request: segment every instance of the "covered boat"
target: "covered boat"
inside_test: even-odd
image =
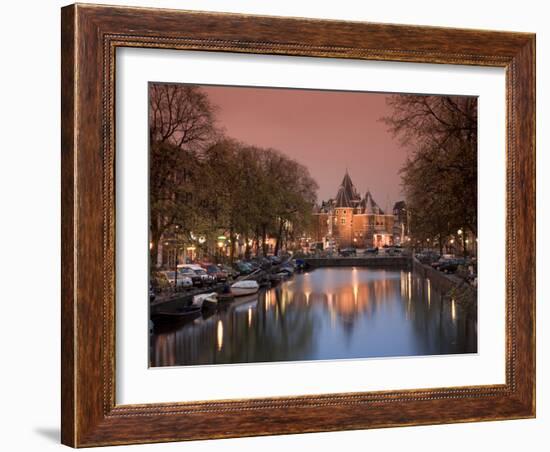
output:
[[[193,305],[202,308],[211,308],[217,306],[218,301],[216,292],[212,292],[210,293],[206,293],[197,295],[193,297]]]
[[[235,283],[231,286],[231,293],[235,296],[240,296],[253,294],[257,293],[259,289],[259,285],[256,281],[252,280],[242,280],[244,281],[239,281]]]

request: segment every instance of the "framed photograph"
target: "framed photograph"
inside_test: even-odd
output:
[[[533,34],[75,4],[62,8],[62,443],[78,447],[523,418],[535,417],[535,38]]]

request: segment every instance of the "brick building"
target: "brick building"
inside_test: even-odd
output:
[[[318,243],[323,243],[324,248],[337,248],[355,247],[359,248],[380,247],[393,244],[393,231],[395,218],[393,214],[387,214],[378,206],[369,190],[363,198],[355,187],[347,171],[335,197],[326,201],[315,207],[313,217],[311,234],[312,240]]]

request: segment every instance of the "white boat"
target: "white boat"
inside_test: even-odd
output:
[[[231,286],[231,293],[235,296],[241,296],[253,294],[257,293],[259,290],[259,285],[256,281],[252,280],[242,280],[244,281],[239,281],[235,283]]]
[[[193,296],[193,305],[203,308],[203,305],[210,305],[217,304],[217,294],[216,292],[213,292],[209,293],[205,293]]]

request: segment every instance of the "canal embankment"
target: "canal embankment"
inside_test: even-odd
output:
[[[412,272],[425,279],[429,279],[433,287],[450,299],[454,299],[465,307],[471,307],[477,310],[477,289],[458,276],[451,274],[444,273],[429,266],[421,263],[417,258],[411,257]]]
[[[408,256],[371,256],[357,257],[353,256],[347,257],[340,257],[325,257],[305,258],[304,260],[307,266],[312,269],[326,267],[359,267],[382,268],[393,268],[408,269],[411,265],[411,258]]]

